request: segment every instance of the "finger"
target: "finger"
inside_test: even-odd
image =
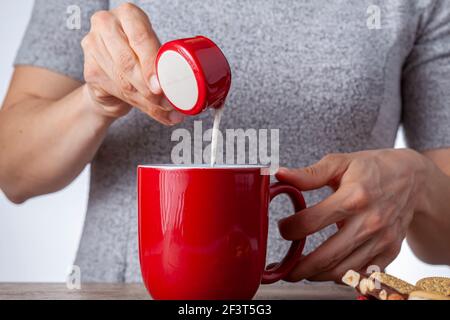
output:
[[[112,79],[111,69],[107,67],[108,65],[107,60],[102,53],[102,49],[97,50],[90,50],[85,56],[86,62],[96,66],[88,69],[95,70],[95,82],[101,82],[102,92],[107,92],[110,94],[100,94],[96,97],[101,100],[103,105],[113,105],[117,104],[117,99],[122,99],[127,103],[136,107],[145,113],[149,115],[159,122],[166,125],[173,125],[179,123],[183,120],[182,116],[170,112],[174,109],[166,105],[164,106],[159,106],[144,98],[142,95],[134,94],[127,97],[123,97],[121,92],[117,85]],[[88,75],[88,79],[90,77],[94,78],[94,75]]]
[[[136,95],[130,98],[131,102],[130,104],[134,106],[143,112],[156,120],[161,123],[165,125],[175,125],[180,123],[184,120],[184,116],[176,110],[165,110],[159,105],[155,105],[150,102],[146,100],[141,96]]]
[[[348,220],[342,229],[341,229],[322,244],[314,251],[309,254],[299,261],[290,273],[285,280],[295,282],[329,270],[339,264],[342,260],[348,256],[357,248],[370,238],[371,235],[360,231],[364,228],[364,220],[361,216],[357,216]]]
[[[337,266],[325,272],[321,273],[307,279],[314,281],[327,281],[332,280],[337,282],[341,282],[342,277],[349,269],[358,270],[364,273],[371,273],[375,271],[382,271],[395,259],[399,252],[401,247],[401,239],[393,240],[392,232],[388,230],[389,231],[381,232],[367,241],[357,249]]]
[[[327,185],[334,186],[339,182],[340,178],[346,170],[350,161],[350,156],[345,154],[330,154],[321,159],[320,161],[308,167],[295,169],[281,168],[277,172],[276,176],[279,181],[285,182],[293,185],[302,190],[313,190]]]
[[[174,110],[173,106],[170,103],[167,99],[163,98],[161,100],[160,106],[163,110],[170,111]],[[177,111],[182,117],[184,115],[182,114],[181,113]]]
[[[341,204],[347,197],[347,189],[342,189],[332,194],[324,200],[313,206],[302,210],[288,217],[281,219],[278,223],[280,233],[285,240],[299,240],[322,229],[327,226],[340,221],[349,217],[351,213],[343,209]]]
[[[396,244],[398,245],[393,246],[387,250],[384,251],[376,256],[362,269],[369,273],[375,271],[379,271],[383,272],[388,265],[397,257],[400,252],[401,248],[401,243]]]
[[[137,56],[140,64],[143,76],[148,84],[151,76],[154,72],[154,63],[160,44],[158,38],[151,25],[150,20],[145,12],[136,6],[131,4],[125,4],[112,11],[117,16],[128,39],[129,44]]]
[[[113,67],[111,70],[113,78],[116,80],[124,98],[127,98],[137,92],[146,99],[156,104],[155,96],[151,92],[142,75],[139,63],[135,54],[129,45],[126,36],[121,27],[118,21],[113,15],[109,15],[97,28],[101,30],[99,36],[103,43],[113,62]]]
[[[154,94],[158,95],[162,94],[162,90],[158,79],[156,75],[155,74],[151,76],[150,81],[150,89]]]
[[[101,100],[102,104],[106,105],[117,105],[117,99],[121,99],[124,100],[131,105],[135,106],[142,111],[164,125],[173,125],[182,122],[184,118],[182,114],[176,111],[170,106],[158,106],[154,104],[138,94],[130,96],[126,99],[114,97],[121,97],[121,93],[116,84],[106,73],[95,58],[97,55],[89,54],[85,56],[86,58],[86,62],[100,67],[88,68],[91,70],[95,70],[96,74],[94,75],[85,75],[85,78],[95,78],[95,82],[101,82],[101,85],[103,94],[97,95],[97,98]],[[89,51],[92,52],[99,52],[97,51]]]
[[[101,104],[108,106],[109,105],[115,105],[119,101],[123,102],[123,104],[127,104],[119,98],[120,94],[115,84],[111,79],[106,73],[100,65],[97,59],[101,58],[95,53],[99,52],[94,50],[85,53],[85,60],[84,77],[86,81],[97,86],[95,91],[100,94],[96,94],[97,100],[101,102]]]
[[[101,38],[96,34],[91,33],[86,35],[81,42],[81,45],[83,49],[86,60],[92,58],[95,62],[95,66],[101,69],[103,74],[107,76],[110,79],[112,79],[113,73],[112,75],[113,63],[111,57],[107,51]]]
[[[89,69],[95,69],[98,74],[95,77],[97,82],[101,82],[104,91],[106,91],[113,96],[122,99],[131,105],[135,106],[145,113],[153,117],[158,121],[166,125],[172,125],[177,124],[183,121],[183,116],[179,113],[172,112],[173,109],[169,102],[167,102],[164,98],[161,105],[156,105],[141,95],[137,94],[133,94],[127,97],[123,97],[123,94],[118,87],[116,83],[112,80],[114,76],[112,72],[112,60],[110,55],[103,43],[104,42],[92,37],[88,37],[82,41],[84,46],[89,46],[94,50],[89,50],[86,54],[86,60],[99,67]],[[108,98],[106,94],[105,97],[102,101],[107,106],[109,102],[105,99],[111,100],[111,105],[118,102],[114,99]],[[155,108],[165,112],[159,112],[159,110],[154,110]]]
[[[123,99],[124,100],[131,105],[134,106],[159,122],[165,125],[175,125],[182,122],[184,118],[183,114],[166,106],[157,105],[146,99],[141,95],[137,94],[133,94],[128,96]]]
[[[95,82],[100,83],[104,91],[117,98],[125,101],[131,105],[131,99],[124,97],[123,93],[115,80],[115,76],[113,72],[114,67],[112,58],[107,49],[100,35],[90,34],[83,39],[82,44],[83,48],[89,47],[89,50],[85,50],[84,54],[86,64],[88,61],[91,65],[90,71],[95,70],[96,73]],[[153,104],[146,100],[142,105],[142,107],[152,106]],[[137,98],[133,96],[133,103],[136,104]]]
[[[341,282],[342,277],[349,269],[356,270],[363,270],[367,263],[375,257],[380,251],[378,244],[380,240],[379,236],[370,239],[363,244],[348,256],[335,266],[323,272],[315,274],[306,278],[311,281],[330,281]]]
[[[172,111],[167,111],[163,110],[158,106],[154,106],[144,110],[140,109],[143,111],[148,115],[155,119],[156,120],[166,125],[174,125],[179,123],[183,121],[184,118],[181,113],[178,112],[174,110]]]

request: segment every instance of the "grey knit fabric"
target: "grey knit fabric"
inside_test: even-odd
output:
[[[280,162],[286,166],[305,166],[332,152],[344,152],[393,147],[398,126],[403,122],[409,146],[419,150],[450,146],[450,6],[447,0],[402,1],[360,0],[345,1],[339,0],[236,0],[220,1],[188,0],[134,1],[148,13],[161,41],[201,34],[210,37],[222,48],[229,60],[233,75],[233,83],[221,128],[255,128],[280,129]],[[82,238],[75,263],[81,267],[83,281],[131,282],[140,280],[137,239],[136,165],[147,163],[169,163],[171,150],[175,143],[170,140],[172,130],[182,127],[193,130],[193,120],[203,120],[204,131],[211,126],[210,113],[205,113],[174,128],[166,128],[136,110],[114,124],[92,163],[89,202]],[[81,0],[37,0],[29,27],[17,56],[16,63],[40,66],[82,80],[83,57],[79,42],[89,28],[89,17],[94,11],[116,6],[121,1]],[[289,244],[280,239],[275,222],[292,209],[282,196],[271,205],[268,260],[279,260]],[[67,7],[77,3],[82,11],[82,30],[69,30],[66,25]],[[333,226],[308,238],[307,251],[311,250],[335,231]],[[371,11],[366,12],[371,4],[380,7],[381,29],[368,28]],[[330,191],[323,189],[306,193],[307,204],[311,205],[323,199]]]

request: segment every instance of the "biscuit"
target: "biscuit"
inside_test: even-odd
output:
[[[429,278],[424,278],[420,280],[416,283],[416,286],[421,289],[420,290],[437,293],[438,294],[446,296],[450,296],[450,278],[442,277],[427,277]]]
[[[418,290],[419,291],[414,291],[409,294],[408,300],[450,300],[450,297],[448,296],[437,294],[433,292]]]
[[[375,281],[376,286],[377,282],[382,285],[386,286],[392,289],[393,289],[402,295],[407,295],[411,292],[417,290],[417,287],[405,281],[385,273],[379,272],[373,272],[370,276],[369,278]]]
[[[408,293],[414,290],[417,290],[416,287],[402,280],[380,272],[374,273],[369,276],[365,274],[352,270],[348,270],[342,278],[343,283],[356,289],[363,296],[375,298],[381,300],[404,300],[408,299]]]

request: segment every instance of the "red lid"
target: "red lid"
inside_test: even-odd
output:
[[[217,108],[222,106],[228,93],[231,83],[231,73],[229,65],[222,51],[208,38],[201,36],[171,41],[163,45],[159,50],[156,60],[156,73],[163,92],[166,97],[173,107],[183,113],[191,115],[197,114],[209,107]]]

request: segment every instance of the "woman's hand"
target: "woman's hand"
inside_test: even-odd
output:
[[[386,150],[368,151],[346,154],[330,154],[311,167],[295,169],[281,168],[276,175],[279,180],[296,186],[301,190],[311,190],[326,186],[332,187],[336,191],[323,201],[313,206],[280,221],[279,226],[282,236],[289,240],[301,239],[335,222],[340,227],[338,232],[327,240],[313,252],[301,259],[286,280],[295,281],[306,279],[317,281],[331,280],[338,281],[348,269],[365,270],[369,266],[375,266],[382,270],[398,255],[402,243],[415,212],[422,210],[427,202],[425,191],[427,172],[432,166],[430,161],[417,152],[407,149],[397,150]]]
[[[91,17],[91,30],[81,42],[85,58],[84,74],[86,83],[86,93],[94,100],[96,108],[102,114],[112,118],[118,118],[128,113],[133,105],[156,120],[166,125],[176,124],[183,120],[183,116],[171,108],[169,103],[161,97],[161,90],[154,74],[154,62],[160,43],[145,12],[133,4],[126,3],[110,11],[98,11]]]

